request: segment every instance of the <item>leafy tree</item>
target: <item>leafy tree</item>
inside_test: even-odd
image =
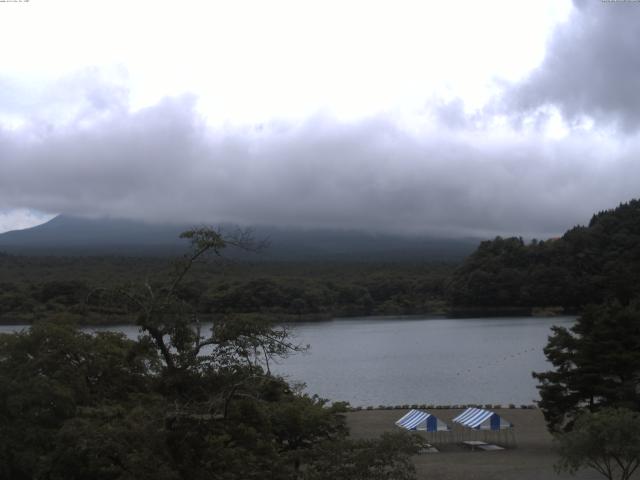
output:
[[[68,324],[52,323],[34,324],[28,332],[0,335],[0,446],[0,478],[17,479],[37,478],[37,474],[48,455],[54,448],[59,430],[86,408],[105,403],[120,403],[130,396],[144,394],[150,391],[150,377],[157,363],[155,353],[145,342],[133,342],[116,333],[100,333],[93,335],[80,332]]]
[[[607,305],[589,307],[572,328],[555,327],[544,352],[548,359],[554,367],[552,371],[533,373],[540,382],[538,387],[541,397],[540,405],[550,429],[556,431],[571,428],[572,422],[584,410],[596,411],[602,407],[617,406],[640,411],[640,305],[636,303],[625,306],[615,303]]]
[[[147,395],[138,397],[137,401],[111,405],[107,404],[85,409],[77,415],[64,423],[54,436],[54,447],[47,457],[47,461],[40,464],[40,471],[45,478],[59,480],[109,480],[113,479],[142,480],[178,480],[180,476],[169,449],[163,415],[166,405],[161,397]]]
[[[571,431],[557,436],[559,451],[561,459],[557,466],[557,470],[574,473],[585,466],[594,469],[610,480],[618,479],[626,480],[631,477],[640,464],[640,414],[626,409],[607,408],[594,413],[586,412],[577,419]]]
[[[175,266],[168,279],[95,292],[92,302],[108,303],[134,314],[141,332],[137,342],[112,333],[87,334],[64,322],[43,322],[22,333],[0,336],[0,478],[15,479],[127,480],[152,478],[202,480],[278,479],[326,478],[325,457],[339,444],[345,453],[332,459],[331,470],[333,478],[382,478],[384,472],[411,479],[410,453],[415,451],[415,442],[389,441],[352,442],[347,436],[342,404],[329,405],[323,400],[300,393],[270,371],[271,360],[302,349],[290,341],[287,329],[277,328],[257,316],[220,316],[206,333],[201,328],[196,305],[197,297],[182,287],[188,273],[209,253],[217,255],[228,246],[253,249],[257,246],[246,233],[226,237],[214,230],[204,228],[183,233],[193,247]]]
[[[321,443],[317,449],[309,453],[315,457],[301,477],[305,480],[384,480],[390,479],[399,480],[409,480],[415,478],[415,468],[411,460],[410,456],[419,452],[425,445],[424,439],[417,435],[404,432],[383,434],[379,441],[367,440],[352,441],[326,442]]]

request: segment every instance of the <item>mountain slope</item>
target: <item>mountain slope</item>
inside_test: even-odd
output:
[[[157,255],[178,254],[185,250],[186,242],[178,238],[181,232],[189,229],[191,225],[152,224],[120,219],[88,219],[61,215],[44,224],[32,228],[0,234],[0,251],[16,254],[57,255]],[[269,239],[270,247],[260,258],[275,260],[322,260],[377,261],[418,260],[459,261],[474,250],[479,242],[477,239],[444,239],[427,237],[372,234],[366,232],[330,230],[308,230],[260,226],[253,229],[257,239]]]
[[[181,226],[171,225],[157,225],[118,219],[90,219],[60,215],[45,223],[28,229],[11,231],[0,235],[0,245],[16,247],[59,248],[94,247],[111,246],[156,245],[179,244],[178,234],[186,228]]]

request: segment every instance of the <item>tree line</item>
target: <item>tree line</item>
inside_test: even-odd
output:
[[[327,264],[305,263],[231,262],[216,258],[193,266],[193,274],[180,285],[176,295],[192,304],[201,315],[234,314],[263,314],[291,321],[321,319],[344,316],[413,314],[443,311],[444,305],[445,285],[454,265],[393,263],[388,264],[352,263]],[[8,256],[0,257],[0,323],[30,323],[41,316],[73,318],[82,323],[121,323],[131,321],[125,310],[114,305],[107,307],[96,300],[99,296],[96,289],[134,283],[160,284],[171,272],[166,259],[102,257],[72,258],[45,258]]]
[[[570,311],[581,311],[586,305],[614,300],[627,304],[640,293],[640,200],[633,200],[614,209],[600,212],[594,215],[587,226],[575,226],[559,238],[542,241],[534,240],[528,244],[518,237],[502,238],[482,242],[474,253],[467,258],[453,273],[447,287],[447,297],[452,305],[489,307],[502,306],[531,307],[560,306]]]
[[[465,307],[504,308],[561,307],[570,312],[580,312],[586,305],[616,299],[625,304],[638,295],[640,282],[640,227],[639,200],[633,200],[614,209],[595,214],[587,226],[575,226],[559,238],[527,243],[520,237],[500,238],[483,242],[462,264],[442,263],[370,263],[258,262],[244,261],[195,265],[190,278],[177,293],[194,304],[200,314],[237,313],[272,314],[292,320],[345,316],[441,313]],[[0,255],[0,323],[30,322],[45,315],[51,316],[70,315],[87,323],[127,321],[119,310],[99,308],[87,301],[95,288],[123,283],[160,281],[168,273],[164,266],[167,259],[103,257],[77,257],[59,258]]]

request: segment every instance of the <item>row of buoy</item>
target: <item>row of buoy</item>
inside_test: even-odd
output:
[[[482,365],[477,365],[474,369],[482,369],[500,364],[507,360],[512,358],[516,358],[521,355],[531,352],[535,351],[537,349],[534,347],[530,347],[532,348],[525,349],[519,352],[512,353],[505,356],[500,360]],[[470,373],[474,370],[471,368],[467,368],[469,369],[457,371],[456,374],[458,376],[465,373]]]

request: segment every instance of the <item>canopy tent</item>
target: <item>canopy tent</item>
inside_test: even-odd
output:
[[[460,438],[469,440],[469,436],[464,433],[465,430],[470,433],[472,439],[479,440],[480,431],[484,441],[488,441],[492,436],[494,441],[500,442],[506,445],[512,444],[515,448],[516,443],[514,425],[501,417],[496,413],[491,411],[478,408],[468,408],[464,412],[453,419],[454,423],[469,429],[461,429],[457,434]]]
[[[476,408],[469,408],[453,419],[453,422],[458,423],[466,427],[478,430],[492,430],[492,431],[508,429],[513,427],[513,425],[495,413],[487,410]]]
[[[420,410],[411,410],[406,414],[394,423],[399,426],[408,430],[421,430],[429,432],[449,431],[450,427],[433,415],[427,412]]]

